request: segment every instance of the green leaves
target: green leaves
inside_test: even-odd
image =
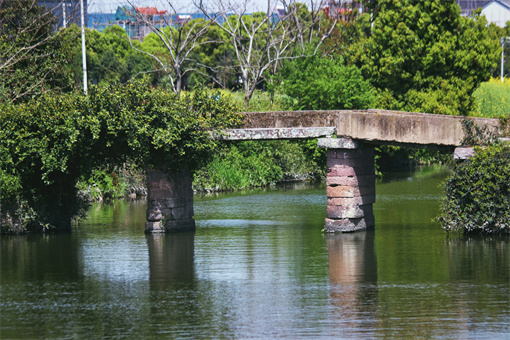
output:
[[[1,107],[0,126],[0,198],[3,203],[11,203],[19,197],[35,209],[44,223],[48,222],[53,225],[69,224],[72,217],[80,211],[80,203],[77,194],[76,182],[81,175],[85,176],[107,165],[114,167],[130,161],[143,166],[166,166],[177,168],[185,159],[193,167],[207,158],[216,145],[216,141],[212,140],[209,130],[234,127],[240,124],[241,116],[237,114],[239,110],[224,96],[217,93],[199,92],[178,97],[173,93],[153,90],[142,82],[134,82],[125,86],[109,87],[91,87],[87,97],[80,92],[62,95],[43,95],[39,100],[20,105],[5,105]],[[61,221],[55,221],[53,216],[60,216]]]
[[[437,218],[446,231],[463,231],[467,233],[480,233],[497,234],[510,233],[510,145],[491,145],[484,149],[478,148],[473,158],[454,166],[451,176],[445,181],[446,196],[441,205],[441,215]]]
[[[375,102],[376,97],[375,91],[368,82],[364,81],[359,69],[354,66],[346,66],[339,60],[334,60],[317,56],[298,59],[289,64],[283,71],[285,80],[283,86],[284,93],[296,99],[297,103],[293,108],[300,110],[323,110],[346,109],[363,109],[370,108]]]
[[[377,11],[371,36],[356,43],[349,50],[355,63],[362,69],[363,76],[367,79],[384,94],[383,99],[379,104],[380,108],[443,114],[468,115],[473,109],[472,93],[482,81],[489,79],[491,72],[497,65],[499,47],[498,40],[489,30],[485,18],[477,15],[471,18],[461,17],[459,8],[453,0],[416,1],[412,0],[398,1],[383,0],[377,2]]]

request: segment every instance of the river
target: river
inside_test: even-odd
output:
[[[260,190],[195,197],[196,232],[162,235],[144,235],[145,201],[117,201],[113,203],[92,206],[86,219],[69,234],[14,236],[1,238],[1,329],[0,338],[301,338],[508,338],[510,334],[510,238],[449,236],[432,219],[437,214],[441,192],[439,185],[447,173],[443,167],[427,167],[417,171],[388,175],[377,183],[377,202],[374,206],[376,231],[349,234],[325,235],[321,232],[326,212],[325,185],[300,184]]]

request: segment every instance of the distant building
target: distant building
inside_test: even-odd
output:
[[[119,6],[116,11],[115,16],[115,24],[120,26],[125,29],[128,35],[132,39],[137,39],[142,41],[152,30],[148,24],[160,27],[166,26],[168,22],[167,10],[159,10],[155,7],[143,7]]]
[[[505,27],[506,22],[510,21],[510,0],[489,0],[491,1],[483,0],[484,1],[476,0],[457,0],[457,4],[461,7],[461,15],[466,16],[470,16],[473,10],[480,8],[482,9],[482,13],[487,19],[489,23],[493,23],[501,27]]]
[[[58,0],[48,0],[44,1],[38,1],[39,6],[44,6],[52,11],[58,20],[56,28],[61,27],[66,27],[73,23],[79,26],[81,25],[81,15],[80,0],[70,0],[66,1]],[[87,24],[87,0],[83,0],[84,9],[85,25]]]
[[[341,20],[348,21],[352,20],[358,17],[363,11],[363,1],[349,0],[329,0],[323,8],[323,11],[327,17],[336,18]]]

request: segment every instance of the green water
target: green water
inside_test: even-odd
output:
[[[1,237],[1,331],[0,338],[240,338],[508,338],[510,334],[510,242],[508,238],[473,238],[448,236],[431,220],[437,213],[441,193],[438,186],[447,173],[436,167],[390,176],[377,182],[376,231],[324,236],[322,232],[326,208],[325,185],[300,185],[283,188],[195,197],[196,232],[164,235],[144,235],[145,202],[119,202],[91,207],[87,220],[69,234]]]

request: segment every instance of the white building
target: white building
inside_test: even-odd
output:
[[[505,27],[506,22],[510,21],[510,0],[494,0],[490,1],[482,7],[482,12],[487,18],[488,22],[493,23],[500,27]]]
[[[482,9],[482,13],[487,19],[489,23],[493,23],[501,27],[505,27],[507,21],[510,21],[510,0],[493,0],[489,1],[485,0],[484,1],[476,0],[457,0],[457,4],[461,7],[461,14],[465,16],[469,16],[473,10],[480,8]]]

